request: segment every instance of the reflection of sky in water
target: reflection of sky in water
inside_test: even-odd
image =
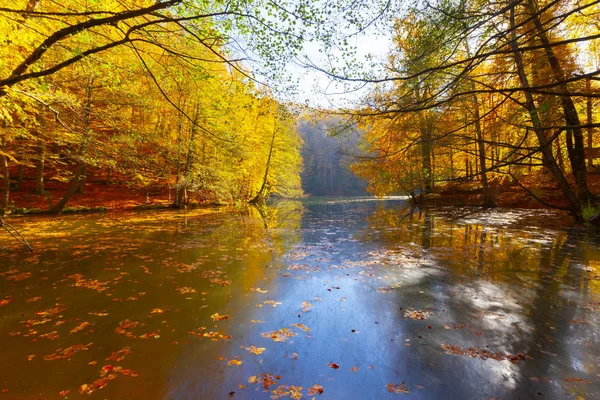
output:
[[[306,388],[319,383],[324,389],[321,399],[395,398],[385,385],[405,383],[411,398],[556,398],[600,398],[598,375],[600,310],[586,309],[600,300],[598,240],[552,212],[535,210],[494,210],[441,208],[427,211],[405,209],[400,199],[329,199],[279,204],[259,212],[252,209],[236,214],[206,215],[202,212],[131,214],[116,222],[110,215],[79,216],[49,221],[48,226],[20,226],[41,251],[35,255],[12,253],[1,264],[0,290],[15,301],[1,308],[0,340],[6,344],[0,371],[0,386],[10,389],[2,398],[19,399],[25,394],[40,393],[50,399],[69,387],[75,395],[80,384],[93,382],[109,354],[128,345],[133,352],[118,364],[136,371],[139,377],[118,376],[90,397],[97,398],[199,399],[232,398],[268,399],[274,394],[247,380],[260,373],[279,376],[277,385],[301,385],[306,399]],[[445,353],[442,344],[512,355],[522,353],[531,358],[514,363]],[[23,329],[23,320],[58,303],[64,305],[62,326],[50,326],[54,321],[37,326],[35,335]],[[115,327],[125,319],[141,322],[134,334],[160,330],[160,337],[149,341],[115,334]],[[89,350],[72,355],[71,360],[45,361],[43,355],[79,342],[94,342]],[[101,293],[74,286],[66,276],[75,274],[105,282],[109,289]],[[296,334],[280,344],[261,334],[286,328]],[[188,334],[203,328],[232,337],[217,341]],[[68,334],[79,321],[90,321],[94,330]],[[9,279],[8,268],[32,274],[22,281]],[[405,317],[414,311],[431,312],[431,317],[419,321]],[[53,342],[37,337],[53,328],[61,335]],[[106,310],[106,317],[90,317],[88,310]],[[248,346],[265,347],[261,355],[247,352]],[[197,292],[182,296],[176,288],[191,287]],[[25,301],[35,293],[42,297],[38,304]],[[229,315],[227,320],[212,321],[211,314]],[[160,315],[149,313],[155,307],[166,311]],[[133,296],[140,297],[135,301],[113,301]],[[303,302],[310,302],[310,310],[303,311]],[[227,366],[232,358],[243,364]],[[328,366],[333,362],[341,366],[337,371]],[[308,333],[293,324],[307,326]],[[27,354],[38,354],[29,362]]]

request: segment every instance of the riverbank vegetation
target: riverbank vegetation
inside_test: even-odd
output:
[[[380,195],[402,192],[410,194],[416,201],[439,198],[469,200],[485,207],[493,207],[503,193],[525,193],[543,205],[566,210],[578,218],[598,216],[598,188],[594,160],[599,154],[597,99],[600,95],[600,30],[598,1],[524,0],[495,3],[466,0],[423,2],[410,9],[403,17],[396,19],[393,29],[393,47],[387,60],[385,76],[379,78],[336,75],[340,80],[366,82],[377,86],[365,100],[362,109],[347,111],[369,132],[364,136],[363,151],[368,155],[353,166],[357,174],[370,180],[370,192]]]
[[[160,2],[141,1],[83,3],[76,0],[58,3],[32,0],[13,3],[0,9],[0,30],[3,36],[0,51],[0,174],[2,178],[0,209],[4,213],[27,206],[60,214],[75,196],[81,196],[89,188],[102,196],[102,185],[118,187],[124,202],[156,197],[177,207],[190,202],[227,202],[263,199],[272,193],[287,195],[300,195],[300,140],[294,129],[294,119],[282,102],[276,100],[271,89],[259,83],[257,76],[263,65],[249,62],[250,55],[262,55],[264,62],[276,67],[289,54],[273,52],[265,47],[285,44],[290,52],[298,46],[291,38],[298,32],[292,29],[278,35],[267,31],[278,29],[279,19],[254,26],[260,12],[274,8],[251,2],[235,5],[228,2],[208,4],[172,0]],[[246,54],[234,44],[249,34],[255,40]],[[114,196],[115,189],[106,189]]]

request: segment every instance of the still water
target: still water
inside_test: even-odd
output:
[[[64,216],[58,219],[32,218],[12,221],[37,249],[33,254],[19,247],[5,232],[0,232],[0,399],[268,399],[275,398],[360,399],[408,398],[415,399],[600,399],[600,241],[598,235],[577,227],[565,216],[547,211],[462,208],[409,209],[401,199],[386,200],[318,198],[300,202],[286,201],[261,208]]]

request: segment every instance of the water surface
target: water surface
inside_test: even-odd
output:
[[[263,399],[278,398],[363,399],[396,398],[459,399],[600,398],[600,256],[598,235],[577,227],[562,215],[540,210],[491,210],[447,208],[409,210],[402,199],[385,200],[320,198],[297,202],[280,202],[263,209],[84,215],[16,220],[14,224],[34,244],[35,253],[25,252],[2,231],[0,242],[0,399],[51,399],[88,397],[94,399]]]

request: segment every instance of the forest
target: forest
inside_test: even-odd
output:
[[[2,179],[0,209],[3,213],[40,211],[60,213],[90,185],[96,196],[114,197],[113,186],[139,203],[152,205],[154,197],[165,205],[247,202],[266,198],[303,196],[302,179],[307,193],[362,194],[366,180],[373,195],[407,194],[416,202],[455,202],[493,207],[497,205],[562,208],[580,220],[592,220],[599,214],[597,188],[600,183],[593,160],[600,157],[597,145],[600,50],[597,1],[511,1],[505,4],[461,0],[406,3],[361,2],[349,10],[342,1],[325,6],[291,2],[297,13],[271,2],[205,3],[175,1],[152,3],[57,3],[30,0],[17,7],[2,7],[2,67],[0,164]],[[349,91],[358,84],[364,87],[360,100],[334,108],[330,106],[312,111],[286,97],[286,63],[295,58],[308,40],[321,42],[332,58],[347,58],[342,69],[333,62],[327,67],[306,61],[304,65],[325,75]],[[388,27],[391,47],[384,58],[368,67],[354,59],[344,33],[327,26],[335,20],[359,27],[368,22]],[[309,114],[330,133],[338,125],[352,128],[328,141],[332,156],[324,157],[315,146],[323,146],[304,121]],[[379,12],[374,20],[364,9],[369,6]]]
[[[600,156],[598,152],[600,45],[599,4],[594,1],[545,1],[527,0],[494,3],[471,1],[441,1],[423,8],[415,7],[393,22],[393,47],[385,65],[386,76],[363,78],[377,86],[364,101],[362,109],[346,111],[367,130],[363,150],[372,157],[353,166],[356,174],[370,180],[370,191],[380,195],[402,191],[414,197],[417,190],[433,199],[446,196],[452,202],[452,194],[463,193],[456,201],[462,202],[469,193],[476,194],[471,200],[477,205],[492,207],[497,203],[510,204],[511,196],[526,194],[540,205],[565,210],[578,219],[592,220],[598,217],[598,173],[593,161]],[[361,78],[336,76],[353,82]]]

